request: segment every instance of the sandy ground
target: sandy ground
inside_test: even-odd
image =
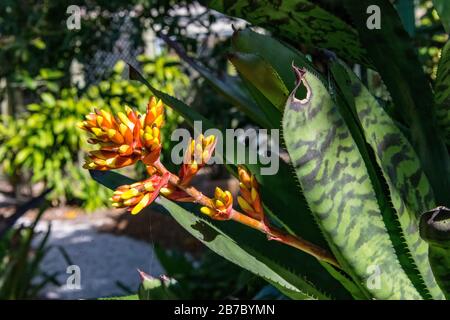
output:
[[[41,296],[48,299],[90,299],[99,297],[118,296],[127,294],[122,288],[118,286],[118,282],[136,292],[139,284],[137,269],[142,270],[151,275],[158,276],[163,273],[163,269],[157,260],[152,249],[152,245],[146,242],[133,239],[129,237],[98,232],[94,223],[82,220],[52,220],[52,231],[48,243],[52,247],[41,266],[48,273],[59,272],[58,278],[61,286],[50,285],[43,290]],[[68,269],[69,265],[58,247],[63,247],[69,256],[72,263],[77,266]],[[49,221],[41,221],[38,226],[38,230],[47,230]],[[80,274],[78,289],[77,282],[73,276],[75,271],[79,266]]]
[[[57,272],[60,286],[50,285],[41,292],[41,297],[47,299],[92,299],[100,297],[120,296],[128,294],[118,283],[136,293],[139,283],[137,268],[155,277],[162,275],[164,271],[153,251],[152,243],[156,243],[165,249],[176,250],[186,253],[192,257],[199,257],[204,250],[204,246],[196,239],[190,235],[172,219],[168,216],[147,209],[136,216],[132,216],[128,213],[118,210],[110,209],[102,210],[87,214],[77,207],[58,207],[47,210],[43,216],[38,226],[38,230],[46,231],[50,222],[52,229],[48,243],[51,248],[40,267],[49,274]],[[198,188],[208,194],[213,194],[216,184],[229,190],[236,194],[238,187],[237,179],[229,179],[210,181],[203,174],[196,183]],[[7,216],[13,212],[15,200],[7,197],[0,193],[0,216]],[[36,214],[36,210],[31,210],[15,224],[28,223],[33,220]],[[73,286],[74,270],[80,268],[80,287]],[[63,248],[71,260],[69,264],[58,248]],[[8,191],[4,184],[0,179],[1,190]],[[76,267],[69,267],[72,263]]]

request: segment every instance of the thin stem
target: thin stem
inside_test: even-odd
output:
[[[313,256],[319,260],[324,261],[340,269],[341,267],[335,258],[330,252],[300,237],[289,234],[270,225],[266,222],[257,220],[234,209],[232,209],[230,219],[250,227],[266,234],[269,240],[275,240],[305,252]],[[169,180],[171,184],[176,186],[185,192],[190,196],[195,199],[195,202],[208,207],[212,207],[212,200],[194,187],[192,186],[183,186],[180,182],[180,178],[167,170],[161,162],[157,161],[154,165],[155,168],[162,173],[170,173]]]

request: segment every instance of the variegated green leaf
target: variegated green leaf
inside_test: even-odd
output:
[[[422,238],[430,244],[429,257],[433,272],[439,285],[443,291],[447,299],[450,299],[450,209],[441,206],[427,212],[422,215],[420,222],[420,233]]]
[[[412,257],[402,232],[401,226],[391,200],[386,180],[377,164],[376,156],[364,137],[364,130],[358,118],[349,78],[345,71],[340,70],[336,72],[340,64],[332,63],[330,70],[335,80],[332,90],[338,109],[348,128],[362,157],[375,193],[383,220],[388,234],[398,260],[402,268],[417,290],[424,299],[430,299],[431,295],[422,278]]]
[[[242,18],[250,22],[255,25],[266,28],[279,37],[300,44],[314,46],[331,50],[343,57],[347,57],[352,60],[364,65],[370,66],[370,62],[367,58],[367,56],[359,41],[356,31],[350,26],[342,20],[311,1],[302,0],[286,1],[265,0],[255,1],[247,1],[241,0],[235,1],[217,0],[213,0],[208,3],[209,7],[229,15]]]
[[[297,87],[302,83],[308,88],[308,95],[303,99],[296,99],[296,89],[291,93],[286,105],[283,121],[284,139],[298,178],[307,201],[327,239],[336,257],[345,270],[369,296],[380,299],[418,299],[422,298],[401,266],[399,262],[383,220],[382,214],[363,159],[348,128],[340,115],[334,102],[320,80],[312,74],[295,69],[300,80]],[[375,269],[380,271],[380,287],[373,286],[368,283]]]
[[[232,38],[232,46],[235,51],[246,53],[257,54],[267,61],[278,74],[284,83],[289,92],[292,91],[295,86],[295,78],[290,64],[293,63],[297,66],[305,68],[311,72],[315,72],[309,60],[299,51],[291,47],[268,35],[262,34],[254,31],[249,28],[235,31]],[[301,90],[299,93],[302,94]]]
[[[450,158],[444,142],[440,135],[435,121],[433,103],[433,97],[430,85],[426,78],[411,39],[405,29],[395,9],[389,0],[342,0],[358,31],[361,41],[367,49],[370,57],[381,76],[389,91],[397,111],[411,131],[411,141],[421,161],[422,167],[428,178],[432,187],[436,201],[440,205],[450,206],[450,197],[448,191],[450,187]],[[379,6],[381,13],[381,28],[367,29],[367,8],[371,5]]]
[[[417,155],[412,146],[379,103],[351,70],[347,67],[336,62],[333,62],[331,69],[339,87],[348,86],[349,91],[352,95],[353,103],[357,118],[361,125],[365,139],[372,149],[378,164],[388,185],[391,200],[401,227],[400,235],[404,240],[407,246],[407,253],[413,260],[413,265],[420,272],[419,279],[433,298],[442,299],[443,295],[434,278],[428,259],[428,245],[419,236],[419,218],[421,213],[435,207],[434,197],[428,181],[422,169]],[[338,73],[343,73],[344,77],[339,78]],[[417,272],[411,269],[411,273]]]
[[[450,146],[450,41],[446,43],[446,44],[442,50],[438,68],[436,81],[434,89],[435,89],[435,98],[436,114],[437,120],[440,130],[441,136],[446,140],[446,144]]]

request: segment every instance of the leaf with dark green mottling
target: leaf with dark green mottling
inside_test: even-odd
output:
[[[339,263],[367,296],[382,299],[418,299],[422,298],[400,264],[384,222],[382,213],[364,161],[349,130],[327,90],[319,79],[309,72],[296,69],[299,81],[298,86],[302,83],[308,88],[307,96],[301,100],[295,98],[296,90],[292,92],[286,105],[283,120],[284,139],[305,197]],[[380,289],[367,285],[374,267],[381,270]]]
[[[346,98],[352,100],[354,111],[368,145],[372,148],[376,163],[378,163],[389,190],[388,206],[384,210],[384,214],[392,215],[390,221],[399,224],[399,228],[392,228],[391,235],[397,235],[398,242],[393,242],[402,265],[417,288],[424,297],[439,299],[443,298],[442,292],[436,284],[427,256],[428,246],[419,236],[418,227],[420,214],[435,206],[434,197],[428,181],[422,169],[417,155],[412,146],[394,122],[362,83],[348,67],[338,62],[332,62],[331,69],[333,75],[340,90],[345,91],[351,96]]]
[[[370,61],[367,56],[365,50],[361,45],[356,31],[349,25],[342,20],[311,1],[302,0],[288,1],[263,0],[257,1],[248,1],[240,0],[236,1],[216,0],[208,1],[208,6],[225,14],[245,19],[255,25],[266,28],[282,39],[287,39],[298,44],[308,45],[335,51],[338,55],[367,66],[371,65]]]
[[[447,299],[450,299],[450,209],[443,207],[438,207],[423,214],[420,221],[420,234],[423,239],[428,242],[430,246],[429,253],[429,257],[433,272],[439,285],[444,292]]]
[[[404,29],[401,21],[393,5],[387,0],[363,0],[357,1],[343,0],[345,7],[351,16],[358,31],[360,38],[389,91],[399,114],[403,117],[405,122],[410,127],[412,144],[418,154],[423,169],[429,180],[438,204],[450,206],[450,196],[448,192],[450,188],[450,158],[445,145],[439,134],[434,115],[433,98],[430,85],[425,76],[411,40]],[[370,5],[376,5],[380,7],[381,13],[381,29],[367,29],[367,18],[366,8]]]

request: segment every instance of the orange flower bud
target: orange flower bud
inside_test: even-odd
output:
[[[158,195],[161,189],[167,185],[169,178],[169,173],[168,173],[161,176],[156,174],[145,180],[131,185],[124,185],[117,188],[111,199],[113,206],[117,208],[127,208],[132,214],[136,214],[146,207],[151,204]]]
[[[204,167],[211,157],[217,142],[215,136],[212,135],[205,138],[201,133],[195,140],[191,139],[188,148],[185,153],[184,157],[183,164],[180,170],[179,175],[181,183],[185,185],[189,183],[193,177],[200,169]]]
[[[147,106],[147,110],[145,116],[140,118],[140,123],[142,128],[140,131],[140,138],[144,147],[144,151],[142,159],[144,163],[148,165],[153,163],[159,158],[161,150],[161,137],[160,130],[163,124],[164,114],[163,105],[162,101],[152,97],[149,102]]]
[[[240,195],[237,200],[242,210],[251,217],[260,221],[262,221],[264,217],[264,212],[261,201],[259,191],[259,186],[255,176],[250,173],[245,167],[240,165],[238,168],[239,183],[240,189]]]
[[[211,202],[211,206],[209,207],[204,206],[200,209],[202,213],[209,216],[214,219],[219,220],[226,220],[230,219],[231,214],[232,210],[233,199],[231,193],[228,191],[224,191],[218,187],[216,187],[214,196]]]

